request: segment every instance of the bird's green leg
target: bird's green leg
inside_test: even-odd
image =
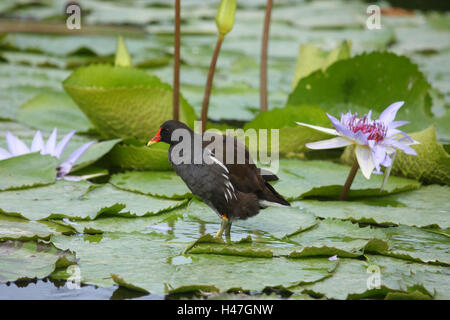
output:
[[[233,222],[227,219],[228,221],[226,226],[225,227],[225,235],[226,237],[230,237],[230,234],[232,223]]]
[[[229,221],[226,215],[223,215],[221,225],[217,233],[216,232],[216,237],[218,238],[222,237],[224,230],[226,230],[227,226],[229,222]]]

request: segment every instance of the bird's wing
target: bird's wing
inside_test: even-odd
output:
[[[246,193],[254,193],[260,191],[264,188],[265,180],[261,175],[259,170],[254,163],[246,146],[238,141],[235,137],[219,135],[215,136],[222,140],[222,150],[218,151],[209,147],[212,145],[206,145],[205,149],[209,150],[209,155],[213,161],[217,164],[224,170],[223,174],[226,175],[234,189]]]

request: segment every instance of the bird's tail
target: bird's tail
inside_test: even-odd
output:
[[[275,190],[273,186],[268,183],[264,183],[266,187],[259,198],[261,206],[264,207],[275,204],[279,204],[285,206],[290,206],[290,203],[286,200]]]

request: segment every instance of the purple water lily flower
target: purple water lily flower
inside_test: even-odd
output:
[[[70,140],[76,132],[72,131],[65,136],[58,144],[57,141],[57,130],[55,127],[45,144],[41,132],[38,130],[33,138],[31,146],[29,147],[17,137],[8,131],[6,134],[6,139],[9,151],[0,147],[0,160],[2,160],[26,154],[40,151],[42,155],[48,154],[59,159]],[[64,179],[72,180],[69,176],[65,177],[70,171],[75,163],[87,150],[96,141],[92,141],[83,145],[73,152],[66,160],[61,163],[57,169],[57,179],[66,178]]]
[[[393,158],[397,149],[401,150],[405,153],[411,155],[417,155],[416,151],[409,146],[419,143],[402,131],[396,129],[401,126],[410,123],[407,121],[394,121],[396,114],[404,102],[400,101],[392,104],[385,109],[377,120],[371,120],[371,111],[366,115],[359,119],[357,113],[353,114],[349,112],[345,114],[341,114],[341,119],[339,120],[327,113],[328,117],[336,129],[325,128],[297,122],[298,125],[309,127],[336,136],[335,138],[325,140],[306,144],[309,149],[326,149],[344,147],[350,145],[355,145],[355,154],[360,168],[365,178],[369,179],[373,171],[380,172],[380,166],[387,167],[389,172],[393,162]]]

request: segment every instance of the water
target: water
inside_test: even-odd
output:
[[[91,285],[86,285],[82,286],[78,289],[70,289],[63,283],[55,283],[45,279],[34,282],[20,283],[0,284],[0,300],[86,300],[121,300],[125,299],[152,300],[159,300],[164,299],[164,297],[132,291],[121,287],[115,286],[104,288],[98,287]]]

